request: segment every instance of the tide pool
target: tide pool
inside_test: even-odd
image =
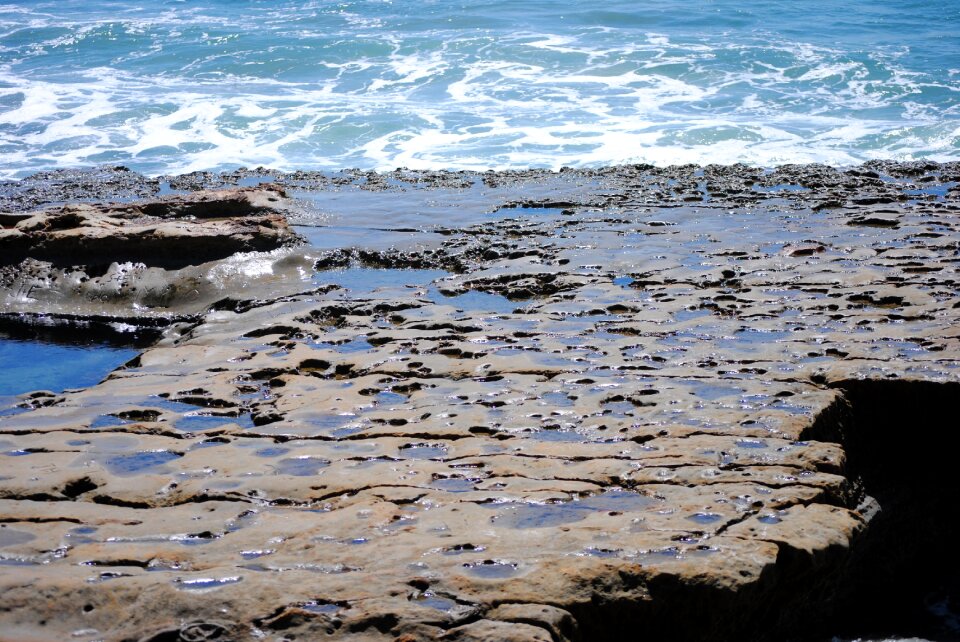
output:
[[[78,345],[61,345],[52,343],[5,338],[0,335],[0,398],[16,395],[35,390],[48,390],[61,393],[65,389],[91,386],[97,383],[113,370],[137,355],[138,351],[134,349],[113,347],[102,344]]]

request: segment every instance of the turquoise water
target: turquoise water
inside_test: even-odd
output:
[[[68,388],[86,387],[98,383],[110,372],[138,354],[138,350],[95,344],[79,346],[7,339],[0,336],[0,410],[7,405],[5,397],[36,390],[49,390],[58,393]]]
[[[671,163],[746,162],[762,165],[814,161],[845,165],[873,158],[956,160],[960,152],[960,1],[870,0],[751,2],[728,0],[637,2],[382,0],[305,1],[257,0],[55,0],[0,4],[0,177],[19,177],[40,169],[103,163],[122,164],[150,174],[264,165],[280,168],[482,168],[586,166],[631,162]]]

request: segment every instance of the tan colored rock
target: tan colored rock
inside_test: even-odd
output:
[[[28,257],[61,265],[76,265],[136,262],[151,266],[180,267],[199,264],[240,252],[272,250],[298,240],[289,228],[280,207],[284,195],[278,191],[257,189],[198,193],[188,196],[171,197],[141,204],[99,206],[86,204],[69,205],[36,213],[18,222],[11,228],[0,229],[0,255],[5,263],[16,263]]]
[[[174,640],[179,639],[518,640],[664,639],[753,639],[779,635],[824,609],[875,528],[878,512],[860,475],[861,453],[850,451],[858,410],[850,406],[856,381],[953,388],[958,384],[956,221],[931,206],[904,207],[894,216],[854,202],[858,179],[814,171],[849,190],[849,208],[811,208],[817,201],[741,204],[686,205],[628,167],[617,178],[652,190],[622,189],[621,198],[583,197],[592,205],[554,219],[504,220],[447,232],[448,248],[401,252],[357,249],[337,256],[304,249],[277,278],[275,297],[245,291],[86,390],[24,398],[30,412],[0,417],[0,494],[0,618],[5,634],[38,639]],[[462,266],[433,285],[399,278],[358,293],[333,288],[346,270]],[[59,234],[56,215],[23,217],[3,234]],[[209,204],[200,197],[167,202],[164,223],[179,226]],[[567,187],[555,177],[530,187],[540,197]],[[507,189],[513,178],[498,175],[480,181],[487,190]],[[109,215],[136,227],[121,206]],[[252,192],[243,192],[248,211],[259,211]],[[929,422],[917,422],[916,434],[931,435]]]

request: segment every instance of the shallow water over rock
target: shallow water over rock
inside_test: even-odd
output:
[[[448,272],[441,270],[410,269],[406,268],[392,269],[357,267],[350,267],[339,269],[324,270],[316,272],[314,279],[318,284],[332,283],[348,290],[352,296],[360,296],[373,293],[379,289],[425,286],[438,279],[448,276]]]

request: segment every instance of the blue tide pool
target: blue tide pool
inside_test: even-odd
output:
[[[36,390],[46,390],[57,392],[70,388],[86,387],[96,384],[112,371],[138,354],[137,350],[96,344],[77,346],[71,346],[35,341],[22,341],[0,337],[0,409],[8,405],[9,397]]]
[[[0,177],[17,178],[42,169],[108,163],[156,174],[264,165],[282,169],[501,168],[583,166],[641,162],[659,164],[744,162],[765,166],[799,162],[851,164],[874,158],[956,160],[960,155],[960,3],[952,1],[743,2],[738,0],[585,3],[555,0],[507,1],[428,1],[156,0],[149,2],[106,0],[55,0],[0,4]]]

